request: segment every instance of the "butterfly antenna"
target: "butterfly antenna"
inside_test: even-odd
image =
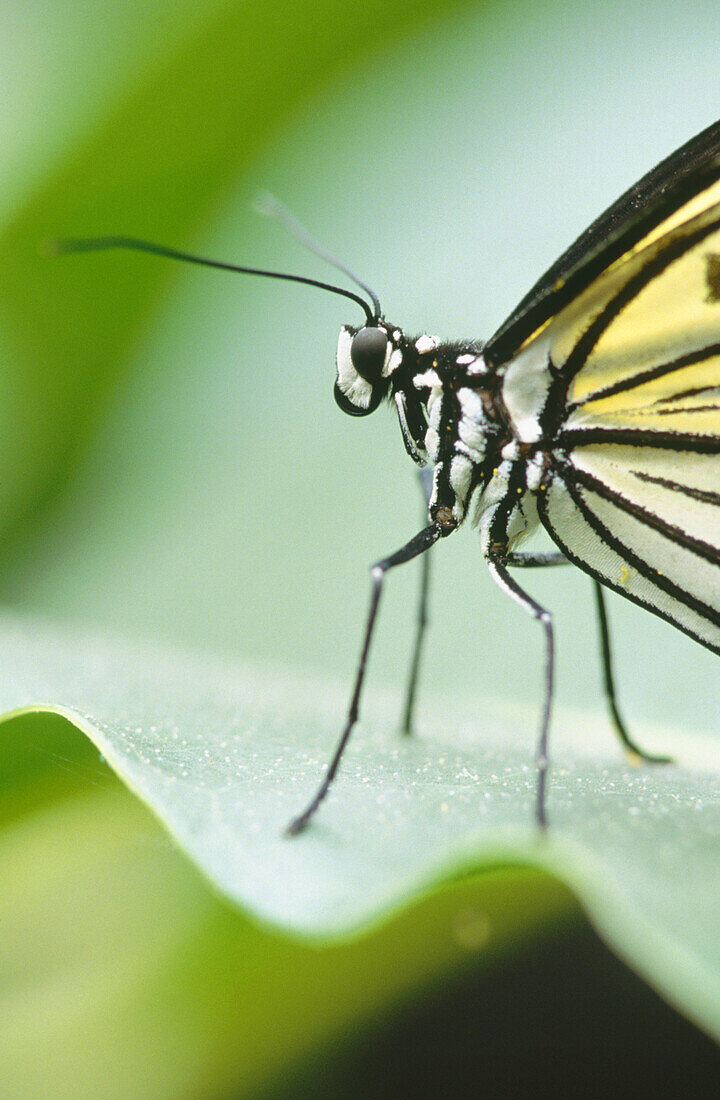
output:
[[[48,247],[51,254],[57,256],[115,249],[139,251],[208,267],[240,273],[288,281],[316,287],[341,296],[354,302],[362,308],[370,326],[377,320],[377,313],[373,313],[367,302],[354,292],[307,277],[269,270],[248,267],[211,259],[151,242],[127,236],[103,236],[91,238],[69,238],[54,240]],[[377,305],[377,299],[371,294],[373,305]]]
[[[278,222],[307,248],[350,278],[355,284],[367,294],[373,304],[375,312],[375,320],[379,319],[382,315],[379,299],[372,289],[345,265],[330,253],[310,235],[304,227],[286,207],[276,198],[268,192],[261,192],[257,197],[253,205],[255,210],[260,214]]]

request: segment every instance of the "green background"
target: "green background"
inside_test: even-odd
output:
[[[41,246],[54,236],[126,232],[231,260],[327,278],[323,264],[251,211],[256,191],[268,188],[377,290],[389,318],[411,331],[487,337],[541,272],[602,208],[649,167],[720,114],[717,14],[712,2],[645,4],[452,3],[136,3],[6,5],[0,15],[0,64],[6,84],[0,183],[0,466],[1,599],[9,610],[315,674],[349,677],[357,653],[370,562],[401,545],[420,522],[419,493],[396,426],[385,410],[365,422],[342,417],[331,400],[337,328],[356,317],[338,300],[307,289],[182,268],[144,257],[113,255],[49,261]],[[400,979],[371,996],[398,930],[377,931],[345,959],[346,997],[329,1013],[319,975],[332,975],[333,960],[319,952],[314,970],[291,940],[276,944],[210,893],[139,807],[88,757],[79,736],[42,717],[15,721],[2,729],[8,745],[49,744],[31,764],[4,750],[8,950],[1,971],[8,1096],[69,1090],[79,1062],[88,1095],[199,1095],[270,1087],[280,1071],[458,963],[453,951],[437,952],[450,893],[407,921],[408,960]],[[469,528],[437,548],[431,634],[423,685],[429,695],[467,693],[535,702],[540,690],[540,645],[532,626],[492,587]],[[662,623],[614,598],[611,605],[622,699],[636,726],[714,734],[718,694],[716,659]],[[602,712],[589,582],[566,570],[532,579],[532,590],[558,617],[559,703]],[[572,900],[548,878],[516,888],[512,876],[494,890],[483,880],[474,906],[497,908],[498,949],[579,919]],[[368,689],[396,688],[405,674],[416,575],[411,567],[390,578]],[[266,1040],[288,988],[301,1005],[280,1042]],[[111,956],[84,940],[117,913]],[[253,954],[263,963],[231,984],[232,960]],[[43,1018],[50,1055],[38,1064],[31,1036]],[[33,938],[36,923],[57,928],[44,954]],[[163,906],[144,909],[155,876]],[[253,991],[241,1026],[237,989]],[[137,834],[154,836],[135,867]],[[168,911],[172,915],[159,942],[150,932]],[[116,1026],[92,1031],[109,1010]],[[42,882],[48,916],[33,893]]]

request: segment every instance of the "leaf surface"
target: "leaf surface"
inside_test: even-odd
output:
[[[533,864],[561,877],[578,894],[597,927],[617,949],[695,1019],[720,1035],[720,930],[716,921],[720,874],[720,775],[712,748],[703,739],[673,738],[672,748],[683,766],[633,768],[623,762],[609,735],[586,717],[563,715],[555,741],[556,765],[550,782],[550,831],[539,837],[531,819],[535,778],[531,763],[532,719],[521,708],[459,701],[451,722],[441,701],[429,705],[420,736],[401,739],[395,730],[392,699],[359,730],[333,791],[307,833],[291,840],[282,831],[313,792],[336,736],[344,695],[334,683],[221,664],[215,660],[54,631],[39,623],[4,623],[0,640],[4,677],[0,705],[6,712],[41,707],[46,700],[86,731],[119,775],[151,807],[181,845],[224,894],[264,920],[302,937],[328,940],[364,928],[432,886],[468,871],[510,863]]]

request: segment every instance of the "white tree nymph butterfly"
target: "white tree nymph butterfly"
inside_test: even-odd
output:
[[[313,800],[288,828],[298,834],[308,823],[329,790],[358,713],[366,663],[385,573],[422,554],[468,521],[478,524],[482,555],[495,582],[541,626],[545,641],[545,689],[537,751],[536,819],[546,825],[546,788],[554,661],[552,616],[515,580],[512,569],[573,563],[591,576],[595,585],[606,691],[613,723],[626,749],[648,760],[664,761],[641,751],[627,733],[615,702],[603,585],[655,613],[715,652],[720,652],[720,123],[714,124],[663,161],[597,219],[543,276],[489,341],[443,342],[429,335],[411,336],[385,318],[375,292],[320,247],[280,208],[272,210],[294,233],[352,280],[362,294],[302,277],[225,264],[125,236],[59,241],[59,253],[126,247],[241,272],[306,283],[348,298],[364,310],[364,324],[342,327],[337,347],[335,397],[343,412],[366,417],[386,401],[394,408],[407,454],[426,470],[427,524],[400,550],[372,566],[371,602],[349,711],[336,751]],[[403,727],[410,729],[422,641],[428,572],[425,564]],[[559,548],[552,553],[525,552],[522,541],[541,525]]]

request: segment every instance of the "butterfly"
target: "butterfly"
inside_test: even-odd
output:
[[[132,238],[112,237],[59,241],[61,253],[129,247],[218,267],[313,285],[351,299],[365,311],[364,324],[343,326],[338,339],[334,396],[346,414],[365,417],[387,402],[394,408],[407,454],[419,466],[426,466],[427,523],[406,545],[372,566],[370,606],[347,719],[335,752],[314,798],[287,830],[296,835],[306,827],[329,791],[358,715],[366,664],[385,576],[389,570],[422,555],[471,519],[479,528],[481,551],[493,580],[542,629],[545,645],[545,680],[537,752],[536,821],[545,828],[548,745],[554,674],[553,616],[516,580],[515,569],[574,564],[594,579],[606,691],[613,723],[627,750],[648,760],[666,761],[641,751],[627,732],[616,704],[603,588],[610,589],[668,621],[709,649],[720,653],[720,121],[674,152],[617,200],[559,258],[488,341],[446,342],[427,334],[412,336],[385,318],[375,292],[312,240],[286,211],[272,210],[301,240],[352,279],[363,295],[300,276],[221,263]],[[423,634],[428,573],[425,569],[404,725],[410,729]],[[543,527],[558,548],[543,554],[522,549],[524,539]]]

